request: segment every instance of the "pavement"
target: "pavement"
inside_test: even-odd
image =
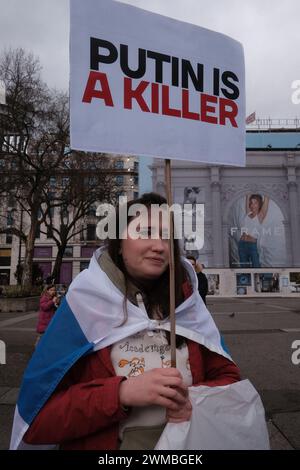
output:
[[[259,392],[264,404],[272,450],[285,450],[300,449],[300,365],[294,365],[291,358],[293,351],[291,347],[294,340],[300,340],[300,299],[294,298],[263,297],[255,298],[224,298],[210,296],[208,300],[208,306],[223,336],[233,358],[240,368],[243,378],[248,378]],[[8,449],[14,410],[24,369],[33,352],[36,337],[35,328],[37,317],[37,312],[22,313],[0,313],[0,339],[6,344],[6,364],[0,364],[0,449]]]

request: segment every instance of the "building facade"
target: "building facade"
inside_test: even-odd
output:
[[[70,240],[65,250],[59,278],[60,284],[69,284],[80,271],[86,268],[93,253],[101,244],[96,234],[96,227],[99,219],[96,215],[97,204],[94,204],[88,215],[77,224],[82,230]],[[25,246],[21,239],[14,235],[2,233],[0,237],[0,285],[17,284],[17,267],[23,263],[25,255]],[[114,187],[116,196],[126,195],[128,200],[138,198],[139,161],[137,157],[122,155],[113,155],[113,171]],[[34,250],[34,265],[45,281],[51,275],[53,269],[58,249],[56,244],[46,226],[42,223],[36,234]],[[16,225],[25,227],[27,222],[27,214],[14,206],[8,195],[7,199],[2,199],[1,216],[6,222],[7,228]],[[56,208],[53,215],[54,223],[59,227],[61,208]],[[71,213],[67,216],[72,217]],[[18,217],[14,216],[18,213]]]
[[[201,249],[193,248],[199,261],[205,265],[209,280],[211,293],[226,295],[238,295],[268,293],[295,294],[300,293],[300,251],[299,247],[300,233],[300,129],[271,129],[266,130],[256,129],[247,131],[246,167],[238,167],[207,165],[190,162],[172,161],[172,184],[174,203],[192,203],[204,204],[204,243]],[[265,205],[265,217],[261,223],[251,221],[253,233],[256,244],[243,243],[243,233],[249,232],[249,217],[253,197],[261,206]],[[165,195],[164,163],[161,159],[154,159],[152,167],[153,190]],[[255,246],[256,258],[242,251],[245,244],[248,251]]]

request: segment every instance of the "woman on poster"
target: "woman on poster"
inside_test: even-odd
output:
[[[246,196],[246,206],[245,210],[246,212],[241,230],[241,237],[238,243],[238,247],[240,266],[242,268],[260,268],[261,266],[259,255],[258,245],[262,229],[262,225],[267,214],[269,203],[269,197],[267,196],[262,197],[260,194],[252,194]]]

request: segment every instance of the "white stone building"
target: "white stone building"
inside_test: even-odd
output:
[[[209,278],[210,290],[211,294],[229,295],[260,295],[268,293],[297,295],[300,290],[300,128],[271,128],[255,129],[247,131],[246,167],[236,167],[198,164],[193,162],[172,160],[172,185],[174,202],[182,204],[191,200],[204,205],[204,243],[203,248],[195,252],[199,261],[205,265],[205,271]],[[267,214],[257,237],[257,251],[260,260],[257,264],[241,262],[241,245],[239,241],[243,232],[243,221],[246,215],[247,200],[255,194],[268,204]],[[154,158],[152,167],[153,190],[165,194],[164,161]]]

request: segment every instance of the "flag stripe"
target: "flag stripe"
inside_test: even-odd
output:
[[[256,121],[256,112],[253,112],[253,113],[249,115],[246,119],[246,124],[249,124],[255,121]]]
[[[89,342],[82,331],[65,298],[48,328],[38,344],[36,352],[33,356],[25,372],[19,398],[18,405],[20,415],[29,425],[35,416],[53,392],[60,381],[73,364],[82,356],[90,352],[93,348],[94,344]],[[49,336],[51,341],[46,341]],[[44,343],[47,343],[47,347],[44,347]]]

